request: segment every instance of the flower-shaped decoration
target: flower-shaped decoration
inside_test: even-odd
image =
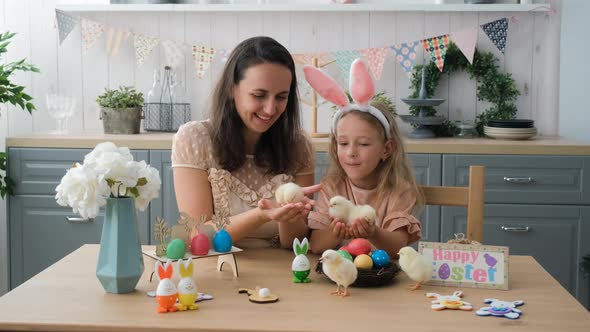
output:
[[[95,149],[85,156],[83,164],[76,163],[72,168],[68,170],[57,187],[55,199],[60,206],[69,206],[83,218],[93,218],[98,215],[100,207],[104,206],[108,197],[133,197],[137,210],[144,211],[152,199],[158,197],[161,184],[158,170],[148,165],[143,161],[134,161],[128,147],[118,147],[111,142],[105,142],[97,145]]]

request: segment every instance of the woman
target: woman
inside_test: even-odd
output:
[[[300,119],[295,68],[291,54],[280,44],[270,37],[253,37],[242,42],[232,51],[212,96],[211,119],[199,122],[193,121],[182,126],[174,138],[172,152],[172,163],[176,196],[179,209],[197,219],[204,215],[218,229],[224,227],[238,247],[260,247],[279,246],[290,249],[294,238],[302,238],[308,234],[306,219],[313,202],[308,198],[303,202],[278,206],[272,199],[277,186],[287,182],[294,182],[303,187],[308,196],[319,190],[320,186],[312,186],[314,179],[314,156],[312,146],[302,130]]]

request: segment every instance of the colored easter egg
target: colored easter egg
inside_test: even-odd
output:
[[[353,261],[353,259],[352,255],[348,252],[344,250],[341,249],[337,251],[338,254],[343,257],[351,261]]]
[[[354,257],[364,254],[368,255],[370,253],[371,249],[371,245],[369,241],[365,239],[361,238],[357,238],[350,241],[347,246],[348,250],[347,251]]]
[[[203,256],[208,254],[210,248],[210,244],[209,239],[206,234],[200,233],[198,234],[192,238],[191,243],[191,253],[194,255]]]
[[[376,250],[372,253],[371,257],[373,261],[374,266],[378,268],[388,267],[389,263],[389,256],[386,251],[382,250]]]
[[[445,280],[449,278],[450,274],[450,268],[448,264],[447,263],[443,263],[445,264],[442,264],[438,271],[438,275],[441,280]]]
[[[355,265],[358,269],[369,270],[373,267],[373,261],[370,256],[365,254],[361,254],[354,259],[354,263]]]
[[[178,259],[183,258],[186,250],[185,242],[183,240],[179,239],[174,239],[168,243],[166,250],[166,256],[171,259]]]
[[[222,229],[222,230],[218,231],[215,236],[213,240],[213,243],[215,251],[220,252],[228,252],[231,250],[232,246],[232,239],[229,233],[226,231]]]

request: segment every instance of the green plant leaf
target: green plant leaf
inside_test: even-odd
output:
[[[142,186],[147,184],[147,178],[143,177],[142,177],[138,179],[136,186]]]

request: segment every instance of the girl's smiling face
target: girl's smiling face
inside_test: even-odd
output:
[[[254,65],[245,70],[244,77],[238,84],[234,86],[233,95],[237,111],[245,126],[246,130],[248,136],[252,135],[258,137],[269,129],[277,120],[282,115],[286,108],[292,79],[290,70],[286,67],[282,65],[273,63],[263,63]]]
[[[365,119],[357,112],[350,112],[341,117],[337,124],[336,129],[337,154],[340,165],[351,181],[357,187],[365,189],[372,189],[376,187],[378,182],[378,173],[376,170],[381,160],[387,158],[391,155],[392,145],[392,141],[386,141],[384,137],[383,129],[377,127]]]

